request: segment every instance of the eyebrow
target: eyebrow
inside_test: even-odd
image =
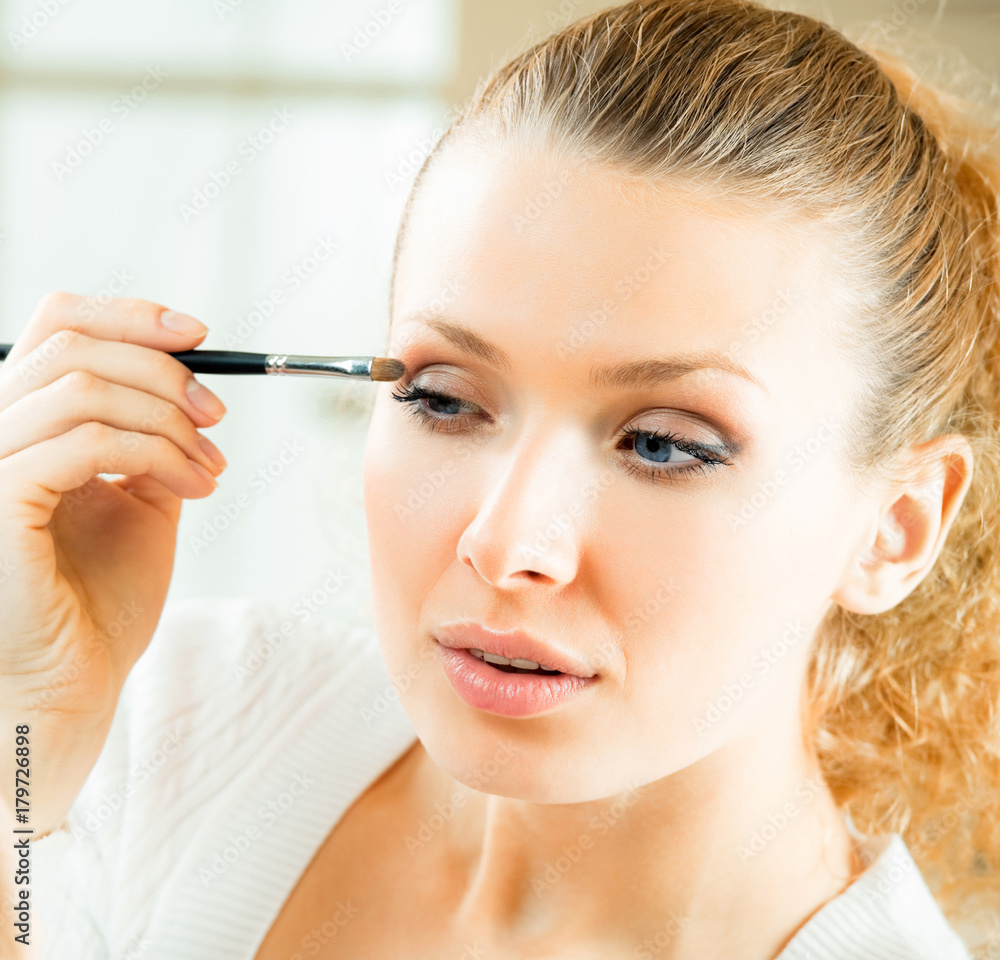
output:
[[[670,382],[702,369],[717,369],[748,380],[767,394],[767,389],[761,381],[744,366],[725,353],[711,350],[689,352],[665,359],[655,358],[643,359],[591,368],[590,381],[596,387],[624,389],[636,389]],[[505,372],[510,372],[511,362],[507,353],[464,325],[436,316],[421,318],[426,325],[447,339],[459,349]]]

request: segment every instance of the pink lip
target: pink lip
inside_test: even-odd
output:
[[[561,654],[520,633],[499,634],[474,625],[463,624],[440,631],[435,637],[445,672],[453,689],[465,702],[478,709],[510,717],[522,717],[538,714],[554,708],[584,689],[596,685],[596,675],[580,676],[570,671],[583,669]],[[567,668],[565,672],[556,675],[507,673],[472,655],[468,648],[484,649],[512,659],[520,657],[557,669]]]
[[[591,678],[595,673],[571,655],[550,646],[520,631],[495,631],[475,623],[466,622],[440,627],[435,634],[435,639],[444,646],[454,649],[479,649],[512,659],[520,658],[536,662],[547,668],[555,669],[578,678]]]
[[[584,688],[595,685],[597,678],[583,678],[567,674],[541,675],[506,673],[472,655],[467,649],[447,647],[439,643],[437,647],[441,655],[445,672],[454,690],[465,702],[478,709],[510,717],[531,716],[553,708]]]

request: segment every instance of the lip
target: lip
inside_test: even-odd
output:
[[[573,656],[520,631],[496,631],[477,623],[463,622],[442,627],[435,632],[434,637],[442,646],[454,649],[479,649],[512,659],[521,658],[538,663],[545,667],[554,669],[578,679],[591,679],[595,673]]]
[[[597,685],[596,676],[585,678],[565,673],[551,675],[507,673],[474,656],[467,648],[446,646],[439,641],[435,646],[441,657],[443,668],[455,693],[470,706],[491,713],[509,717],[524,717],[545,713],[561,705],[574,696]]]

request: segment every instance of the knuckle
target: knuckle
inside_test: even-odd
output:
[[[74,432],[77,432],[81,441],[88,445],[98,446],[104,443],[113,429],[106,424],[96,421],[85,421],[74,428]]]
[[[142,319],[146,317],[155,319],[164,308],[163,306],[142,298],[130,297],[120,297],[115,299],[118,306],[129,315],[133,315],[135,319]]]
[[[171,401],[156,397],[155,403],[139,424],[139,429],[145,432],[152,432],[167,426],[171,426],[175,428],[183,426],[183,421],[188,419],[185,414]]]
[[[159,380],[168,382],[181,381],[189,373],[184,365],[164,351],[160,350],[151,350],[152,355],[150,359],[151,374]]]
[[[40,313],[57,312],[70,306],[79,299],[77,296],[62,290],[55,290],[47,293],[39,300],[36,310]]]
[[[168,438],[160,434],[156,434],[151,437],[149,442],[153,445],[153,453],[156,458],[161,459],[173,457],[177,454],[178,450],[177,446]]]
[[[191,439],[198,430],[186,412],[172,402],[166,401],[169,405],[170,422],[175,435],[179,437],[184,437]]]
[[[35,349],[44,357],[52,356],[59,352],[74,347],[83,335],[77,330],[70,328],[64,328],[53,332]]]
[[[91,298],[81,306],[81,312],[91,319],[101,312],[111,315],[136,328],[159,328],[158,318],[164,307],[152,301],[134,297],[113,297],[103,301]]]
[[[88,371],[77,369],[64,374],[57,382],[62,389],[71,391],[76,394],[88,394],[100,388],[100,380]]]

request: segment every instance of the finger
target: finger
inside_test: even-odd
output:
[[[226,411],[225,405],[215,394],[193,377],[189,368],[164,351],[130,343],[112,342],[74,331],[58,331],[37,348],[12,365],[5,365],[0,379],[0,409],[5,409],[30,392],[60,379],[75,370],[85,371],[103,380],[146,391],[178,405],[199,426],[208,426],[217,422]]]
[[[200,434],[188,416],[172,402],[143,391],[104,380],[85,370],[74,370],[40,389],[29,392],[10,406],[0,411],[0,458],[5,458],[32,445],[59,435],[89,421],[98,421],[121,430],[163,435],[181,449],[187,457],[201,463],[214,477],[226,466],[224,459],[211,442]]]
[[[17,513],[20,526],[26,519],[30,526],[39,527],[48,524],[63,493],[81,486],[99,474],[149,475],[180,497],[197,498],[208,496],[218,485],[200,465],[188,459],[180,448],[163,436],[121,431],[105,424],[89,421],[67,432],[28,447],[0,461],[0,485],[5,492],[0,511]]]
[[[181,499],[159,481],[147,474],[121,477],[107,481],[138,499],[148,503],[156,508],[176,527],[181,511]]]
[[[207,329],[199,321],[154,302],[135,298],[115,298],[102,302],[100,298],[82,296],[54,290],[40,300],[26,326],[8,354],[7,362],[17,362],[60,330],[83,332],[98,339],[136,343],[169,352],[189,349],[206,335]]]

